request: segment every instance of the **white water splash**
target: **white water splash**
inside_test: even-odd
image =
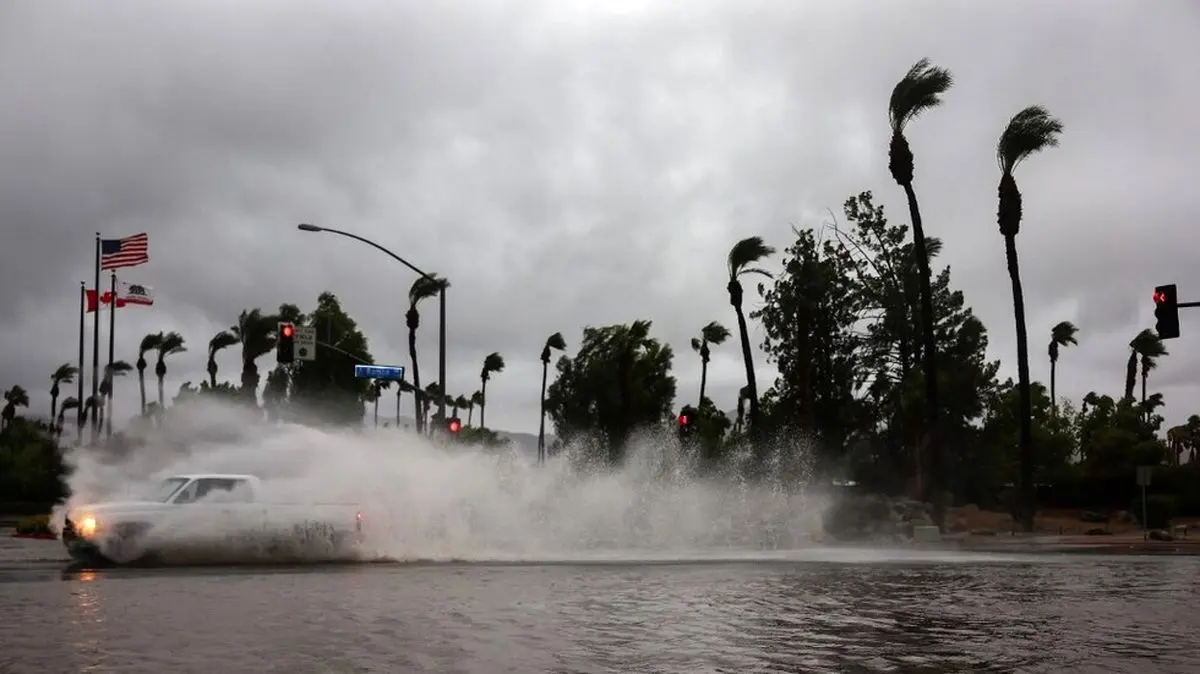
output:
[[[454,445],[445,448],[409,432],[387,429],[363,431],[323,430],[301,425],[250,422],[245,410],[212,401],[198,401],[177,410],[166,430],[150,432],[147,445],[120,459],[103,461],[84,448],[68,456],[75,469],[69,480],[72,495],[66,507],[131,496],[171,473],[250,473],[263,479],[266,500],[302,504],[357,503],[364,514],[364,539],[359,558],[401,560],[532,561],[710,555],[723,551],[748,551],[805,547],[818,533],[826,499],[766,484],[752,485],[733,477],[696,478],[673,440],[643,436],[631,442],[628,460],[622,468],[582,470],[565,457],[553,457],[542,467],[515,451],[494,452]],[[228,562],[230,533],[214,530],[188,533],[188,562],[212,555]],[[61,524],[62,509],[53,518]]]

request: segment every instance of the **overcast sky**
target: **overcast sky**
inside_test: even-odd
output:
[[[113,238],[148,231],[151,261],[123,277],[154,287],[157,305],[118,313],[117,357],[133,361],[142,334],[178,329],[192,350],[169,360],[168,396],[186,379],[202,379],[207,340],[247,307],[312,306],[320,290],[335,291],[367,333],[378,361],[408,365],[403,297],[414,276],[381,254],[352,240],[295,231],[297,222],[323,223],[371,237],[422,267],[449,276],[449,390],[477,390],[479,365],[487,352],[501,351],[509,366],[489,384],[489,426],[536,432],[541,347],[548,333],[562,330],[573,352],[583,326],[653,318],[655,334],[674,345],[681,396],[694,398],[700,363],[686,342],[709,320],[736,327],[724,288],[724,256],[736,240],[757,233],[781,249],[791,242],[790,225],[817,226],[851,194],[872,189],[895,220],[907,219],[903,194],[887,173],[887,100],[894,84],[920,56],[952,69],[957,81],[943,105],[910,126],[918,192],[929,233],[945,239],[943,259],[990,330],[992,353],[1016,376],[1012,304],[997,225],[995,141],[1009,118],[1026,105],[1043,104],[1066,124],[1060,147],[1031,158],[1016,175],[1025,197],[1020,247],[1034,379],[1046,380],[1048,329],[1064,318],[1080,326],[1080,344],[1061,355],[1059,391],[1076,399],[1090,389],[1119,396],[1129,338],[1153,323],[1151,293],[1157,283],[1178,282],[1182,300],[1200,300],[1195,188],[1200,144],[1195,76],[1200,59],[1200,5],[1188,0],[994,3],[581,0],[401,2],[200,1],[95,3],[9,0],[0,6],[0,275],[0,386],[25,385],[38,412],[48,411],[49,375],[57,364],[76,360],[78,282],[91,276],[94,231]],[[1150,382],[1166,394],[1169,423],[1200,411],[1200,310],[1184,310],[1182,331]],[[719,406],[730,410],[744,378],[737,346],[715,348],[708,386]],[[426,381],[436,376],[436,301],[426,304],[418,342]],[[118,419],[137,405],[135,377],[117,386]],[[220,358],[222,377],[237,377],[239,351],[229,348]],[[764,390],[776,374],[759,354],[759,382]]]

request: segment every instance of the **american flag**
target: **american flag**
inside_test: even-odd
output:
[[[148,250],[148,237],[146,233],[141,233],[119,239],[101,239],[101,271],[141,265],[149,261]]]

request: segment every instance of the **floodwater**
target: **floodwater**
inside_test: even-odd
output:
[[[374,564],[85,570],[69,569],[57,542],[0,538],[0,673],[174,673],[471,672],[480,674],[562,672],[1196,672],[1200,559],[1188,557],[1008,556],[819,549],[766,556],[710,554],[688,560],[610,554],[604,562]]]

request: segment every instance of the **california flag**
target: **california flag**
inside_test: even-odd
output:
[[[118,307],[122,304],[129,305],[153,305],[154,301],[152,288],[144,285],[120,281],[118,283]]]

